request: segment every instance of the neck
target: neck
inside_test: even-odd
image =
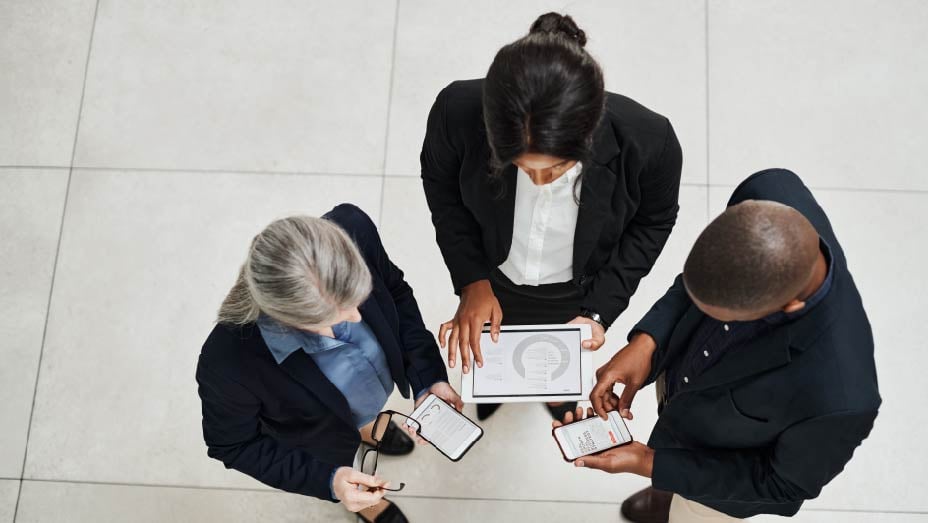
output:
[[[823,252],[819,248],[818,256],[815,262],[812,275],[809,282],[806,286],[800,293],[797,299],[801,301],[804,301],[814,294],[823,284],[827,276],[828,264]]]

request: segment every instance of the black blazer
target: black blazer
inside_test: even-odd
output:
[[[351,466],[360,438],[345,398],[305,352],[297,350],[278,366],[254,323],[240,327],[216,325],[203,346],[196,373],[202,405],[203,432],[209,456],[272,487],[331,500],[330,481],[333,471],[340,466]],[[438,381],[447,381],[446,371],[434,338],[424,326],[411,287],[404,281],[403,274],[388,258],[374,224],[364,212],[351,205],[340,205],[324,216],[344,229],[356,242],[372,274],[373,291],[360,308],[361,315],[376,336],[384,351],[394,380],[401,394],[408,399],[410,386],[415,394]]]
[[[676,222],[682,157],[680,147],[669,120],[626,97],[607,92],[605,115],[594,134],[593,158],[584,164],[573,259],[574,281],[583,287],[585,296],[582,307],[598,312],[609,326],[626,307],[641,278],[649,272]],[[482,79],[454,82],[440,92],[430,112],[421,157],[421,175],[439,246],[452,279],[456,294],[466,285],[485,278],[508,257],[512,241],[517,167],[509,166],[499,181],[489,179],[490,152],[482,116]]]
[[[780,202],[801,212],[830,246],[833,257],[833,284],[825,299],[805,315],[732,352],[670,399],[661,411],[648,445],[655,450],[652,485],[740,518],[761,514],[795,515],[804,500],[817,497],[823,487],[843,469],[857,446],[869,435],[881,401],[878,390],[871,329],[843,251],[824,212],[799,178],[790,171],[776,169],[756,173],[737,187],[728,205],[754,199]],[[679,275],[668,292],[652,308],[634,329],[650,333],[657,342],[650,382],[685,350],[690,335],[704,316],[690,301]]]

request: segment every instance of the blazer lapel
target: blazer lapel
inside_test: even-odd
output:
[[[376,297],[380,290],[377,282],[375,282],[373,291],[370,296],[359,308],[363,320],[371,330],[385,354],[393,378],[404,398],[409,398],[409,387],[406,376],[402,353],[395,331],[388,322],[378,302]]]
[[[325,376],[310,356],[302,350],[296,350],[279,365],[287,373],[298,382],[308,389],[333,412],[350,426],[355,427],[355,422],[353,418],[347,401],[340,391]]]
[[[615,187],[615,175],[605,166],[594,163],[590,165],[584,165],[580,193],[580,204],[574,237],[573,270],[575,278],[581,277],[584,273],[585,265],[597,243],[604,223],[610,216],[609,201]]]
[[[690,386],[682,389],[681,394],[698,391],[732,382],[747,377],[787,364],[790,360],[790,338],[788,326],[780,326],[767,334],[735,348],[727,354],[716,364],[708,369],[705,373],[693,380]]]
[[[575,278],[582,277],[586,264],[599,238],[604,223],[611,215],[610,202],[614,191],[617,174],[609,167],[620,153],[620,148],[613,130],[607,118],[603,118],[594,133],[593,140],[593,154],[591,160],[583,165],[580,195],[580,205],[574,239],[573,268]]]

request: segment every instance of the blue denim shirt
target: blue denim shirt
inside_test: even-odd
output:
[[[704,317],[691,336],[685,352],[671,364],[666,373],[666,395],[668,399],[685,388],[695,378],[722,359],[725,355],[747,342],[764,335],[774,327],[794,320],[804,315],[822,301],[831,288],[833,277],[833,259],[830,248],[824,240],[820,240],[820,247],[828,264],[828,271],[823,283],[805,302],[805,306],[798,311],[791,313],[779,311],[760,319],[747,322],[722,322],[708,316]]]
[[[310,355],[323,373],[348,401],[352,416],[358,429],[373,421],[383,408],[394,387],[394,383],[385,354],[375,336],[363,321],[357,323],[345,322],[332,326],[334,338],[283,326],[263,314],[256,322],[264,340],[278,365],[299,348]]]

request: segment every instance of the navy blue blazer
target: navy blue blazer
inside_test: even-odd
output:
[[[304,351],[296,351],[278,365],[263,340],[255,323],[242,326],[215,325],[202,348],[196,374],[202,406],[202,428],[209,456],[272,487],[325,499],[331,500],[330,477],[339,466],[351,466],[360,438],[345,398]],[[323,216],[341,227],[353,238],[369,267],[373,282],[373,291],[360,308],[360,313],[382,346],[398,390],[407,398],[439,381],[448,381],[446,370],[434,337],[424,326],[416,300],[401,271],[389,259],[374,224],[364,212],[355,206],[342,204]]]
[[[824,486],[841,472],[856,448],[870,433],[880,405],[871,329],[843,251],[827,217],[801,179],[790,171],[775,169],[753,174],[734,191],[729,206],[747,200],[770,200],[790,206],[803,213],[830,247],[834,259],[832,287],[821,303],[800,318],[740,347],[698,376],[663,406],[648,443],[655,451],[652,481],[654,487],[675,493],[739,518],[762,514],[795,515],[804,500],[817,497]],[[689,298],[679,276],[669,290],[633,329],[650,333],[657,342],[649,383],[685,350],[689,337],[704,316]]]

